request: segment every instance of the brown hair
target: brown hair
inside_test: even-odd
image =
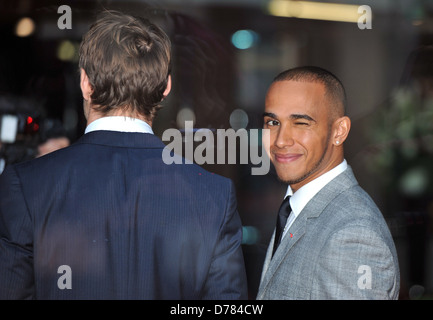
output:
[[[79,56],[79,68],[86,72],[93,91],[91,95],[92,103],[96,110],[104,114],[122,107],[132,113],[137,113],[148,118],[153,118],[160,107],[160,103],[164,97],[163,94],[166,89],[171,68],[171,44],[169,38],[163,30],[145,18],[131,16],[113,10],[103,12],[83,37],[80,47]]]

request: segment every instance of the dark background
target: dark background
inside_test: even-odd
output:
[[[41,127],[22,135],[17,142],[25,151],[9,161],[22,161],[32,156],[34,145],[43,140],[47,130],[43,124],[50,120],[57,120],[72,142],[82,135],[85,127],[79,83],[77,51],[80,40],[99,11],[105,9],[118,9],[125,12],[147,16],[159,23],[170,36],[173,44],[173,89],[154,123],[154,132],[160,137],[166,128],[180,128],[178,117],[188,111],[185,120],[194,120],[194,128],[225,129],[231,128],[230,115],[239,108],[248,118],[247,130],[260,128],[265,93],[273,77],[283,70],[300,65],[318,65],[335,73],[345,83],[349,104],[348,114],[352,120],[352,130],[345,144],[346,157],[361,184],[377,203],[388,222],[398,250],[401,272],[401,299],[433,299],[433,244],[432,240],[433,196],[433,102],[432,98],[433,52],[433,6],[430,1],[396,0],[331,1],[342,4],[370,5],[373,13],[372,29],[361,29],[354,23],[272,16],[268,9],[271,1],[264,0],[112,1],[64,1],[0,0],[0,113],[14,112],[35,118]],[[224,165],[208,164],[206,169],[233,179],[237,188],[239,212],[244,226],[244,251],[251,298],[255,298],[265,252],[273,229],[277,210],[286,187],[278,182],[272,168],[267,176],[252,176],[249,164]],[[57,12],[60,5],[69,5],[72,13],[72,29],[59,29],[57,23],[62,14]],[[24,38],[15,34],[17,23],[24,17],[32,18],[35,26],[34,32]],[[245,30],[254,39],[249,48],[241,49],[236,47],[231,37],[239,30]]]

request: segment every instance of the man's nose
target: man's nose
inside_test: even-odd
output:
[[[293,134],[292,130],[289,126],[285,125],[280,125],[280,130],[279,128],[278,133],[274,142],[274,145],[278,147],[279,148],[283,148],[291,146],[293,146],[294,142]]]

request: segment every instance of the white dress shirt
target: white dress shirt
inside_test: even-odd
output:
[[[153,134],[153,130],[149,124],[142,120],[134,118],[122,116],[111,116],[107,117],[103,117],[93,121],[87,126],[85,130],[85,134],[93,131],[102,130],[116,131],[125,132],[131,132],[148,133]]]
[[[347,169],[347,161],[344,159],[342,163],[310,182],[303,186],[294,193],[290,186],[288,186],[286,194],[284,197],[291,196],[290,200],[290,204],[292,211],[288,219],[283,233],[282,238],[284,237],[299,214],[310,200],[327,184],[337,176],[341,173]]]

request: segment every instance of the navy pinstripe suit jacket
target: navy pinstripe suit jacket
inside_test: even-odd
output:
[[[162,151],[165,145],[154,135],[142,133],[126,133],[107,131],[95,131],[84,135],[75,144],[40,158],[7,167],[0,177],[0,299],[247,299],[245,268],[241,248],[242,233],[233,184],[229,179],[208,172],[193,164],[167,165],[162,161]]]

